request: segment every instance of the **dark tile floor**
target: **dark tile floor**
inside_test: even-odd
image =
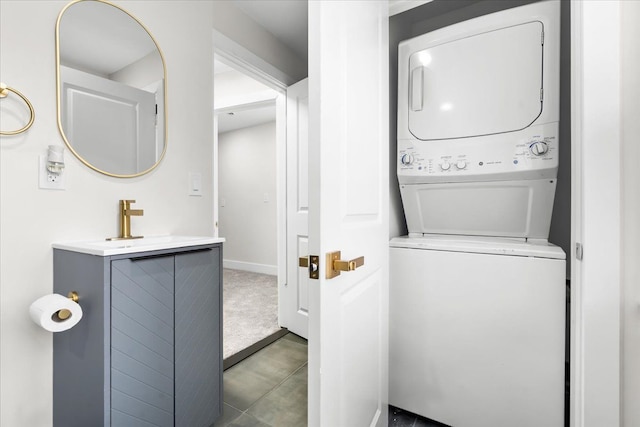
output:
[[[307,341],[293,334],[289,333],[246,359],[226,370],[223,377],[224,393],[223,417],[215,423],[215,427],[307,427]],[[442,424],[437,423],[400,409],[389,406],[389,427],[447,427]]]
[[[307,425],[307,341],[290,333],[225,371],[223,378],[224,396],[223,415],[214,427],[295,427]]]

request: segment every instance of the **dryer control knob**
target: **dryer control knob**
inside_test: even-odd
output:
[[[401,163],[404,165],[410,165],[413,163],[414,159],[412,155],[410,154],[403,154],[401,157]]]
[[[448,161],[443,161],[440,165],[440,166],[443,171],[446,171],[450,169],[451,165]]]
[[[462,160],[458,160],[456,164],[456,168],[459,170],[465,169],[467,165],[466,161]]]
[[[547,142],[537,141],[532,143],[531,143],[529,147],[532,154],[536,156],[541,156],[547,153],[549,149]]]

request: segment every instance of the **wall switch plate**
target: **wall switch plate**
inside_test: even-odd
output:
[[[50,172],[46,169],[46,163],[47,155],[39,155],[39,189],[60,190],[65,190],[65,179],[66,171],[60,174],[54,174]]]
[[[202,196],[202,177],[200,173],[189,173],[189,189],[188,194],[191,196]]]

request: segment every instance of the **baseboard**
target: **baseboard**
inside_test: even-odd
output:
[[[244,271],[270,275],[277,276],[278,270],[277,265],[269,265],[239,261],[225,259],[223,262],[223,267],[225,268]]]

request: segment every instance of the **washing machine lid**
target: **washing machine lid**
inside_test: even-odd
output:
[[[509,132],[524,129],[533,123],[542,112],[543,64],[543,24],[539,20],[464,36],[444,43],[435,40],[433,45],[412,53],[409,58],[409,130],[419,140],[433,140],[461,138]]]
[[[399,248],[457,252],[502,255],[519,256],[565,260],[566,256],[562,249],[544,240],[530,240],[526,241],[522,239],[467,236],[439,235],[426,235],[419,237],[411,237],[407,236],[397,237],[390,240],[390,248]]]

